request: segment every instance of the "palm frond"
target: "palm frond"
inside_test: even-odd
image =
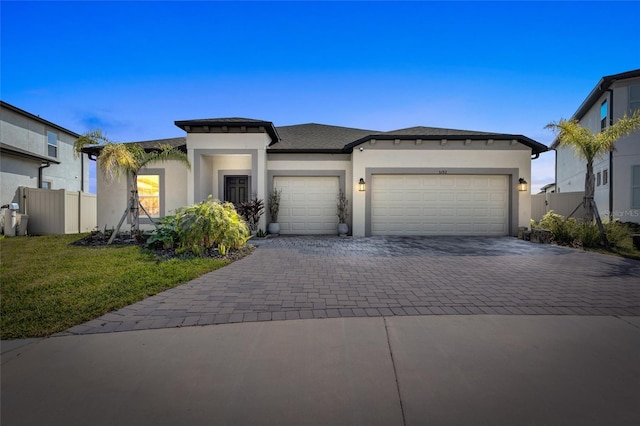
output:
[[[107,143],[102,149],[97,160],[98,167],[101,171],[107,182],[112,182],[114,178],[118,178],[124,172],[126,173],[138,171],[140,168],[139,161],[135,154],[128,145],[117,143]]]
[[[578,157],[585,160],[590,161],[600,154],[602,149],[599,142],[596,139],[596,135],[589,129],[580,125],[577,120],[566,120],[562,119],[558,122],[552,122],[545,126],[545,128],[553,130],[558,134],[559,147],[570,147],[574,149]]]
[[[112,142],[107,138],[106,134],[99,129],[95,129],[85,133],[78,138],[74,142],[74,157],[77,158],[82,154],[82,149],[88,146],[97,145],[103,145]]]
[[[189,170],[191,166],[187,154],[167,144],[160,144],[157,149],[150,152],[145,153],[144,159],[141,162],[141,167],[156,163],[160,163],[170,161],[177,161],[185,165]]]
[[[602,145],[607,146],[613,149],[614,145],[617,140],[634,132],[640,127],[640,110],[636,110],[632,116],[629,118],[626,114],[614,124],[607,128],[596,136]]]

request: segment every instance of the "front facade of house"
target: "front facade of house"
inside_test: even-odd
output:
[[[605,157],[594,161],[595,189],[594,199],[601,215],[626,222],[640,222],[640,132],[636,132],[617,141],[615,150]],[[640,109],[640,69],[602,78],[573,116],[582,125],[596,133],[611,125],[625,115],[629,116],[636,110]],[[586,163],[576,157],[574,151],[569,148],[557,148],[557,140],[552,146],[556,151],[556,192],[584,192]]]
[[[23,206],[18,194],[18,187],[54,189],[65,189],[71,191],[88,191],[89,169],[87,155],[75,157],[73,143],[80,135],[0,100],[0,170],[1,192],[0,204],[4,205],[13,202],[20,204],[23,212]]]
[[[282,234],[337,234],[337,195],[342,188],[349,202],[349,226],[353,236],[388,235],[517,235],[518,227],[530,225],[530,193],[518,190],[519,179],[530,181],[531,159],[548,150],[545,146],[524,136],[424,127],[418,127],[387,132],[314,124],[275,127],[272,122],[238,118],[177,121],[176,125],[186,132],[186,137],[167,140],[141,142],[146,148],[154,143],[168,143],[186,151],[192,166],[190,171],[178,164],[157,164],[142,172],[139,183],[151,189],[140,189],[140,194],[156,216],[170,215],[177,208],[202,201],[210,195],[214,198],[238,203],[254,195],[265,200],[274,188],[282,191],[279,219]],[[114,227],[126,208],[128,189],[126,180],[108,184],[98,177],[98,226]],[[270,220],[265,213],[259,225],[264,230]]]

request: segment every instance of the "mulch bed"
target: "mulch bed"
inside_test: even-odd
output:
[[[157,256],[164,259],[179,258],[194,256],[193,254],[176,254],[175,249],[161,249],[155,250],[145,246],[148,235],[143,234],[135,238],[128,234],[119,234],[114,240],[111,246],[138,246],[142,249],[153,253]],[[219,253],[217,248],[212,248],[205,251],[203,257],[209,257],[223,260],[236,261],[250,254],[255,250],[254,246],[248,244],[240,249],[229,249],[224,257]],[[102,232],[94,232],[70,244],[74,246],[93,247],[104,247],[108,245],[110,234]]]

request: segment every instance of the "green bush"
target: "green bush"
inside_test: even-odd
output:
[[[600,231],[596,223],[590,222],[581,222],[576,228],[575,239],[581,243],[582,247],[592,248],[599,247],[602,242],[601,238]]]
[[[149,238],[146,242],[146,247],[153,249],[166,249],[173,248],[178,243],[179,237],[177,225],[177,219],[175,215],[167,216],[159,219],[159,226]]]
[[[206,250],[217,247],[221,255],[226,255],[228,249],[232,248],[237,249],[242,247],[251,236],[247,225],[241,216],[237,213],[233,204],[227,202],[223,203],[210,196],[207,200],[195,205],[178,210],[176,214],[177,230],[179,238],[179,247],[178,252],[192,251],[196,255],[203,255]]]
[[[611,246],[619,246],[631,233],[629,225],[616,220],[616,221],[605,223],[604,225],[607,238]]]
[[[577,221],[573,218],[566,219],[561,215],[550,211],[537,223],[531,220],[531,229],[538,228],[550,230],[555,243],[566,245],[578,245],[587,248],[592,248],[601,247],[603,243],[598,226],[595,222],[589,222]],[[611,246],[618,246],[630,235],[630,225],[617,221],[607,223],[603,223],[607,238]]]
[[[557,214],[551,210],[545,214],[538,224],[532,224],[532,228],[546,229],[551,231],[554,241],[558,244],[572,244],[575,238],[577,225],[577,221],[573,218],[566,219],[561,215]]]

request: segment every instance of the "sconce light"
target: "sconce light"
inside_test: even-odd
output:
[[[359,192],[360,191],[365,191],[366,189],[366,184],[363,178],[360,178],[358,185]]]
[[[527,181],[523,178],[519,178],[518,190],[521,191],[527,191],[528,189],[528,185]]]

